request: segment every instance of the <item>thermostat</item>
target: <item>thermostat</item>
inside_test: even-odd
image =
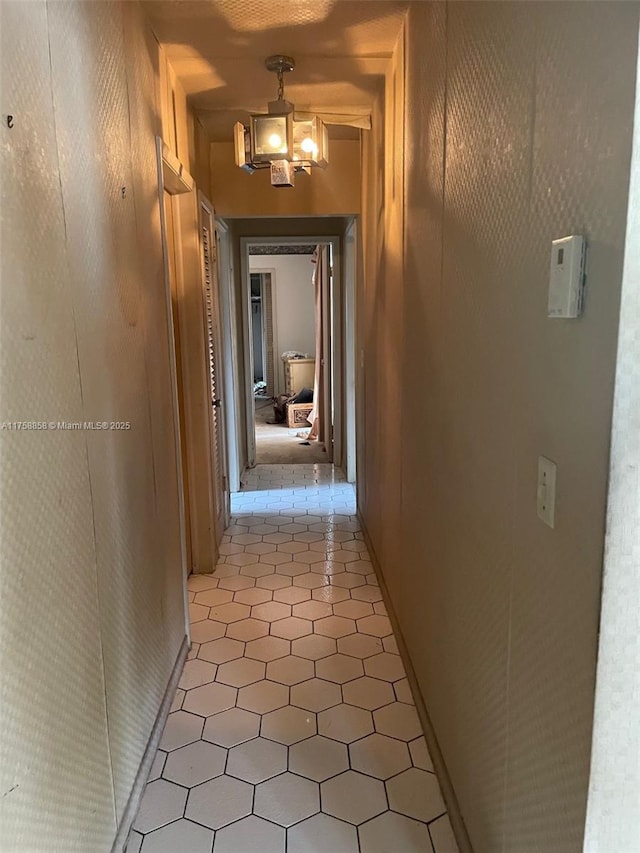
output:
[[[552,241],[548,306],[548,317],[553,318],[577,318],[582,310],[584,283],[584,274],[586,243],[583,236],[574,235]]]

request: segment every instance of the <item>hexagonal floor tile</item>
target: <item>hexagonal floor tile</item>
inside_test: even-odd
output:
[[[315,635],[310,635],[294,640],[292,644],[292,650],[293,654],[312,660],[318,660],[336,653],[337,648],[336,641],[332,638]]]
[[[199,591],[218,587],[218,580],[211,575],[195,574],[188,577],[188,589],[192,591]]]
[[[220,830],[216,833],[215,844],[215,853],[248,853],[248,851],[260,851],[260,853],[284,853],[286,831],[282,828],[260,818],[252,815]]]
[[[204,643],[200,647],[198,654],[200,659],[219,664],[238,658],[242,657],[245,649],[244,643],[224,637],[223,638]]]
[[[285,586],[284,588],[274,591],[273,596],[274,600],[291,605],[292,605],[311,599],[311,591],[303,588],[291,586]]]
[[[291,706],[286,706],[262,716],[261,735],[265,737],[283,744],[290,745],[316,734],[316,717],[314,713]]]
[[[356,620],[374,614],[373,607],[370,603],[349,599],[335,604],[333,608],[334,614],[343,617]]]
[[[314,673],[314,664],[309,660],[295,656],[287,656],[271,662],[267,666],[267,678],[284,684],[291,685],[301,682],[313,677]]]
[[[327,617],[332,615],[333,611],[332,605],[321,601],[310,600],[300,604],[294,605],[292,611],[291,615],[311,620],[316,620]]]
[[[155,755],[147,781],[153,781],[161,777],[162,773],[168,754],[161,750],[158,750]]]
[[[409,743],[409,749],[412,761],[414,766],[425,771],[434,772],[433,764],[426,743],[425,738],[422,736]]]
[[[352,826],[325,814],[318,814],[299,823],[287,831],[287,853],[359,853],[357,830]]]
[[[312,598],[315,600],[321,601],[332,604],[338,603],[349,599],[350,595],[349,591],[335,586],[327,585],[320,588],[313,589]]]
[[[282,745],[259,737],[230,749],[226,773],[253,784],[257,784],[283,772],[287,769],[287,748]]]
[[[377,732],[406,741],[410,741],[423,734],[421,725],[415,707],[398,702],[392,704],[379,709],[374,712],[374,719]]]
[[[386,784],[390,808],[395,811],[424,822],[435,819],[445,811],[445,807],[435,775],[415,768],[411,768],[389,780]]]
[[[241,641],[246,642],[268,635],[269,627],[269,623],[253,618],[248,618],[229,625],[226,633],[227,637]]]
[[[372,602],[382,601],[382,595],[379,587],[372,584],[367,584],[367,585],[352,589],[351,597],[357,600]]]
[[[247,618],[250,614],[250,607],[233,601],[232,602],[215,606],[211,608],[210,614],[210,618],[220,622],[229,623],[235,622]]]
[[[411,767],[410,755],[405,743],[379,734],[372,734],[350,745],[349,752],[353,769],[383,780],[387,779]]]
[[[284,685],[266,680],[239,689],[237,703],[238,707],[261,714],[265,714],[288,704],[289,694],[289,688]]]
[[[239,575],[221,579],[219,583],[219,588],[222,589],[232,591],[234,594],[234,600],[237,600],[235,594],[237,592],[249,589],[254,588],[255,581],[251,578]]]
[[[184,816],[198,823],[216,830],[252,813],[253,786],[226,775],[217,778],[197,786],[190,791]]]
[[[374,732],[372,716],[370,712],[348,705],[342,704],[318,713],[318,733],[345,743],[350,743]]]
[[[159,779],[147,784],[132,828],[142,833],[147,833],[183,816],[187,793],[186,789],[163,779]]]
[[[256,737],[259,733],[260,721],[260,715],[238,708],[233,708],[207,718],[202,735],[204,740],[226,747],[231,747]]]
[[[343,686],[344,701],[349,704],[372,711],[396,701],[393,689],[390,683],[366,676],[349,682]]]
[[[458,853],[459,849],[451,826],[450,820],[448,815],[444,815],[429,824],[429,832],[435,853]]]
[[[383,638],[383,646],[386,652],[389,652],[393,654],[400,654],[398,643],[393,635],[390,635]]]
[[[393,687],[397,700],[406,704],[415,705],[408,680],[407,678],[394,682]]]
[[[207,619],[203,621],[196,623],[191,626],[191,638],[193,643],[203,644],[217,639],[223,637],[227,626],[223,623]]]
[[[209,683],[215,680],[217,669],[217,665],[202,660],[194,659],[186,662],[179,683],[180,688],[186,690]]]
[[[290,771],[317,782],[321,782],[348,769],[349,765],[347,747],[343,744],[331,739],[320,736],[314,736],[291,746],[289,752],[289,767]]]
[[[381,638],[386,637],[392,634],[392,629],[388,617],[379,615],[371,615],[357,620],[358,632],[374,636]]]
[[[264,678],[265,674],[265,663],[246,657],[234,660],[221,665],[218,670],[217,677],[217,681],[233,687],[242,687],[260,680]]]
[[[316,666],[316,673],[318,677],[338,683],[342,684],[362,676],[364,672],[362,663],[359,659],[340,654],[336,654],[317,661]]]
[[[185,787],[192,787],[224,773],[226,757],[226,750],[212,744],[199,741],[173,751],[168,757],[163,772],[163,777]]]
[[[186,819],[180,819],[168,825],[152,832],[145,836],[141,849],[141,853],[173,853],[177,850],[187,850],[191,853],[211,853],[214,835],[213,830],[203,827]]]
[[[356,624],[354,620],[344,618],[337,616],[329,616],[329,617],[318,619],[314,624],[314,632],[321,635],[336,638],[336,639],[356,632]]]
[[[277,573],[280,575],[284,575],[293,578],[297,576],[308,572],[308,565],[295,561],[295,554],[292,562],[281,564],[277,567]]]
[[[266,662],[287,656],[290,652],[291,642],[271,636],[267,636],[247,643],[245,655],[252,658]]]
[[[282,826],[288,827],[318,812],[320,807],[318,784],[311,781],[287,772],[257,786],[255,790],[254,813]]]
[[[237,591],[234,595],[234,601],[251,606],[261,604],[271,600],[272,594],[269,590],[263,589],[256,586],[252,586],[249,588]]]
[[[342,638],[338,642],[338,649],[341,653],[362,659],[374,656],[383,652],[383,648],[381,640],[367,635],[359,634],[353,634]]]
[[[210,607],[194,603],[189,603],[188,607],[190,623],[195,623],[207,619],[209,615]]]
[[[258,562],[258,556],[244,552],[226,556],[226,561],[227,565],[238,567],[245,567]]]
[[[203,729],[204,722],[202,718],[193,714],[180,710],[169,714],[160,742],[159,748],[165,751],[170,751],[186,745],[195,741],[199,740]]]
[[[365,577],[359,574],[347,571],[347,572],[337,575],[332,581],[333,585],[343,588],[352,590],[355,588],[364,586],[366,582]]]
[[[271,624],[271,635],[289,640],[293,640],[311,633],[313,629],[313,623],[307,620],[294,617],[287,617]]]
[[[189,690],[183,704],[183,710],[206,717],[233,707],[236,702],[237,689],[221,684],[213,683]]]
[[[268,622],[272,622],[287,617],[291,615],[291,606],[277,601],[272,601],[252,607],[252,615],[253,619],[259,619]]]
[[[183,700],[186,695],[186,691],[180,688],[177,688],[172,702],[170,708],[170,713],[181,709]]]
[[[333,816],[353,824],[360,824],[387,810],[387,802],[383,782],[350,770],[321,784],[323,811]],[[394,851],[401,848],[394,847]]]
[[[373,677],[393,682],[406,677],[403,665],[400,656],[384,652],[369,658],[365,662],[365,670],[367,674]]]
[[[194,600],[195,603],[210,607],[232,601],[233,593],[223,588],[218,588],[196,593]]]
[[[387,853],[387,851],[412,851],[412,853],[432,853],[427,827],[423,824],[392,812],[387,812],[362,825],[358,830],[361,853]]]
[[[257,584],[257,580],[274,574],[275,568],[273,565],[268,565],[263,562],[260,562],[245,566],[241,570],[242,575],[256,579],[256,586]]]
[[[290,701],[292,705],[314,712],[319,712],[342,702],[341,688],[335,683],[316,678],[312,678],[291,687]]]
[[[299,575],[294,578],[294,585],[300,587],[311,590],[315,590],[328,585],[328,578],[322,575],[319,575],[312,572],[310,572]]]

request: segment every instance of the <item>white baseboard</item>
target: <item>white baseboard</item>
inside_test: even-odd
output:
[[[460,853],[473,853],[471,843],[443,757],[427,710],[398,620],[393,607],[380,565],[365,524],[358,509],[358,517],[374,568],[397,642],[400,655],[404,664],[407,676],[416,705],[416,709],[423,729],[427,745],[440,786],[453,832],[457,842]]]
[[[186,635],[179,651],[157,716],[137,774],[112,847],[112,853],[123,853],[134,820],[137,813],[144,790],[158,747],[163,730],[169,713],[188,653],[189,645]]]

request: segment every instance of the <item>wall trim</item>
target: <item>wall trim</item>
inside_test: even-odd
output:
[[[384,578],[381,567],[359,507],[358,506],[357,515],[381,591],[398,646],[399,652],[404,665],[428,748],[445,803],[452,828],[460,853],[473,853],[473,849],[446,765],[421,691],[417,679],[405,641]]]
[[[155,721],[126,806],[110,853],[123,853],[136,815],[139,808],[146,783],[149,775],[184,666],[190,645],[186,635],[183,639]]]

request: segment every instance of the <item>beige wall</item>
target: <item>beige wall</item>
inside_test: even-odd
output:
[[[370,135],[365,166],[365,279],[358,334],[365,361],[361,454],[361,507],[473,845],[476,853],[578,852],[582,846],[589,766],[613,387],[624,240],[638,27],[637,3],[478,3],[424,3],[410,4],[407,35],[404,251],[388,178],[382,199],[381,158],[403,178],[390,136]],[[550,240],[571,233],[585,233],[589,243],[585,314],[577,321],[550,321],[546,316]],[[559,465],[555,530],[536,519],[536,460],[543,453]]]
[[[2,490],[0,603],[2,714],[0,726],[2,789],[2,851],[109,851],[185,633],[178,514],[178,491],[154,137],[160,130],[158,50],[137,4],[2,2],[2,102],[16,117],[14,130],[2,130],[2,370],[0,380],[2,421],[129,421],[130,431],[2,431]]]
[[[217,215],[225,217],[280,216],[340,216],[358,213],[360,208],[360,142],[355,140],[332,140],[330,142],[330,162],[326,170],[313,169],[311,175],[297,175],[294,188],[275,188],[271,186],[268,169],[249,175],[235,165],[233,143],[211,143],[211,168]]]

